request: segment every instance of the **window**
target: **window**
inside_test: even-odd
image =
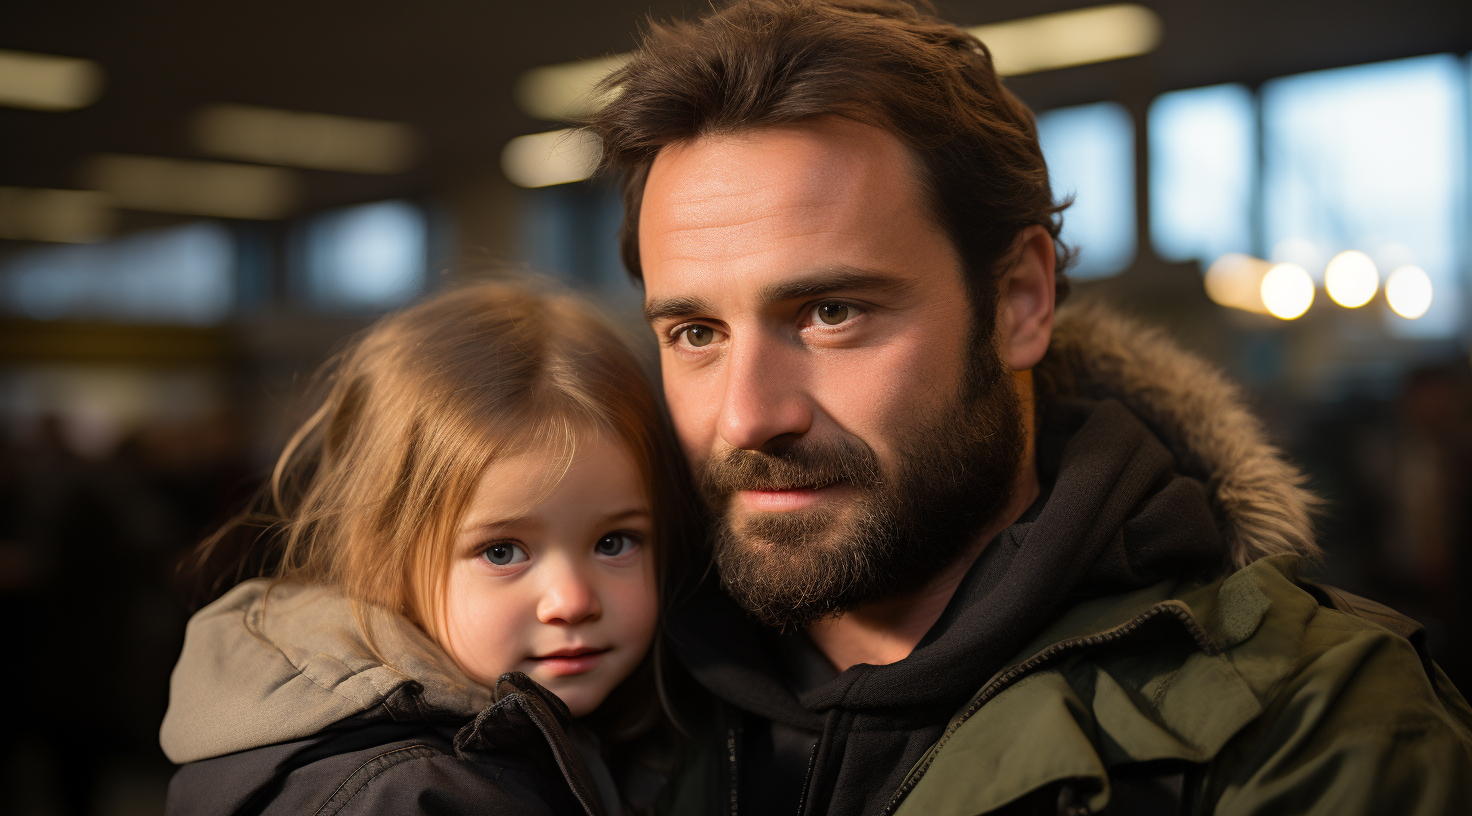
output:
[[[308,223],[305,234],[305,268],[308,299],[317,308],[344,311],[369,311],[396,307],[423,289],[428,254],[426,217],[418,207],[403,201],[385,201],[319,215]]]
[[[1231,84],[1166,93],[1153,102],[1148,115],[1150,190],[1150,234],[1157,254],[1170,261],[1198,260],[1203,268],[1228,251],[1250,254],[1256,250],[1252,227],[1254,186],[1257,162],[1257,130],[1255,100],[1247,87]]]
[[[532,272],[554,277],[580,290],[612,316],[642,327],[642,293],[632,282],[622,263],[619,240],[623,216],[622,200],[617,187],[596,183],[582,183],[546,187],[522,193],[519,224],[523,258]]]
[[[1394,269],[1407,264],[1422,267],[1432,282],[1434,298],[1426,316],[1414,321],[1387,315],[1387,328],[1395,335],[1419,337],[1454,336],[1463,321],[1459,281],[1465,260],[1465,206],[1467,190],[1465,102],[1466,69],[1451,55],[1435,55],[1285,77],[1265,84],[1262,90],[1264,247],[1271,259],[1297,261],[1320,281],[1327,261],[1342,250],[1359,249],[1375,260],[1383,282]]]
[[[1136,251],[1133,124],[1129,113],[1117,103],[1106,102],[1047,111],[1038,117],[1040,141],[1048,163],[1055,199],[1075,195],[1074,204],[1064,211],[1063,241],[1079,250],[1078,261],[1070,274],[1078,280],[1116,275],[1132,264]]]
[[[235,248],[231,233],[219,224],[203,222],[170,229],[143,233],[102,244],[49,247],[13,257],[0,268],[0,287],[7,312],[37,319],[61,318],[141,323],[151,322],[208,325],[226,318],[234,304]]]

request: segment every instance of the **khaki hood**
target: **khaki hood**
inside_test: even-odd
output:
[[[376,609],[365,610],[381,660],[369,645],[347,599],[330,589],[255,579],[242,584],[190,618],[181,657],[171,677],[170,700],[159,738],[169,760],[182,764],[270,744],[308,737],[335,723],[390,703],[397,709],[407,704],[426,716],[472,717],[492,703],[492,691],[468,678],[434,642],[402,618]]]
[[[1321,553],[1314,539],[1312,513],[1321,501],[1302,486],[1307,479],[1270,444],[1261,422],[1245,406],[1239,389],[1210,363],[1182,349],[1160,329],[1145,326],[1088,300],[1059,308],[1049,350],[1033,373],[1040,398],[1071,397],[1120,400],[1170,449],[1181,472],[1204,482],[1232,567],[1242,567],[1264,557],[1286,553],[1315,557]]]

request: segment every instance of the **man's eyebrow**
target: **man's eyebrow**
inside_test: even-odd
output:
[[[770,285],[761,292],[760,301],[765,305],[852,290],[879,291],[894,295],[903,294],[914,288],[915,282],[880,272],[848,266],[835,266],[814,271],[795,278]]]
[[[696,297],[676,297],[652,300],[645,304],[643,314],[646,323],[652,324],[659,320],[675,317],[682,317],[705,312],[709,312],[711,308],[707,300]]]
[[[851,290],[876,290],[894,294],[903,294],[914,288],[915,282],[898,278],[894,275],[848,266],[836,266],[813,271],[793,279],[773,284],[763,289],[758,299],[763,306],[785,301]],[[712,311],[709,302],[700,297],[674,297],[648,301],[643,310],[645,321],[651,324],[662,319],[682,317]]]

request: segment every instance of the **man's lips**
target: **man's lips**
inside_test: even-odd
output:
[[[592,670],[609,650],[608,648],[575,647],[560,649],[530,658],[531,662],[545,672],[554,676],[563,676],[580,674]]]
[[[736,493],[737,499],[746,509],[764,512],[781,512],[805,509],[812,506],[835,493],[848,487],[844,482],[815,487],[796,487],[776,489],[753,489],[741,490]]]

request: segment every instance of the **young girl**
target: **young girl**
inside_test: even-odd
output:
[[[325,369],[326,398],[286,446],[258,511],[227,526],[200,550],[248,531],[258,534],[248,556],[266,576],[243,582],[191,618],[161,732],[163,751],[181,767],[169,787],[169,814],[546,813],[616,814],[643,797],[628,759],[659,722],[649,653],[658,617],[657,589],[682,518],[677,450],[637,360],[604,323],[566,296],[546,295],[521,284],[496,283],[463,288],[382,319]],[[636,783],[616,789],[614,775]]]

